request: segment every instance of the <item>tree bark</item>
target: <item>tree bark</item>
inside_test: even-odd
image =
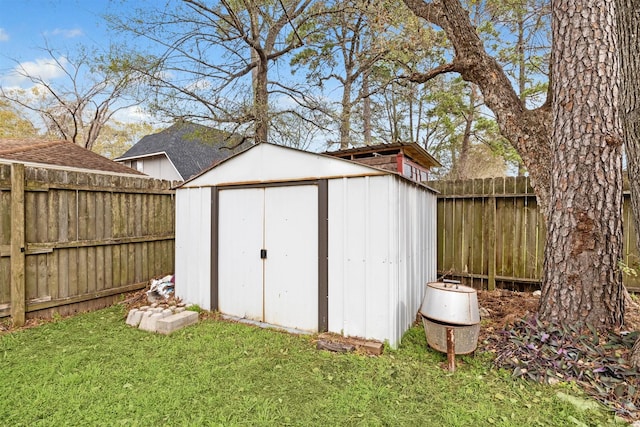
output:
[[[620,60],[620,87],[621,91],[620,104],[620,113],[622,120],[622,127],[627,156],[627,164],[631,193],[631,202],[635,228],[640,231],[640,77],[640,0],[615,0]],[[631,358],[631,364],[636,367],[640,367],[640,337],[633,347]],[[636,247],[640,253],[640,238],[636,242]]]
[[[622,153],[621,126],[617,110],[618,100],[618,67],[615,17],[613,3],[606,0],[555,0],[552,9],[553,54],[552,65],[554,72],[552,87],[554,95],[553,114],[551,208],[547,223],[547,240],[545,251],[543,285],[539,315],[544,320],[589,323],[600,328],[608,328],[623,323],[624,303],[621,276],[617,265],[622,253]]]

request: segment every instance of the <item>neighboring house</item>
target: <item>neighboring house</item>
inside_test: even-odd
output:
[[[71,142],[66,141],[25,138],[21,139],[13,138],[0,138],[0,160],[30,164],[54,166],[126,174],[144,175],[144,174],[92,152]]]
[[[428,180],[428,173],[431,168],[440,166],[442,165],[423,148],[415,143],[391,143],[389,144],[383,144],[366,146],[341,150],[324,153],[332,156],[350,160],[363,164],[387,170],[396,172],[417,182],[423,182]]]
[[[179,122],[158,133],[145,136],[124,154],[114,160],[156,178],[177,181],[184,181],[199,173],[213,164],[225,159],[235,153],[249,147],[251,143],[236,135],[232,135],[227,132],[200,125],[187,122]]]

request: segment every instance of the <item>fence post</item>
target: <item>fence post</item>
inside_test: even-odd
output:
[[[25,223],[24,200],[25,174],[24,164],[12,163],[11,168],[11,253],[10,258],[11,280],[11,315],[14,326],[22,326],[25,322],[26,301],[25,280]]]

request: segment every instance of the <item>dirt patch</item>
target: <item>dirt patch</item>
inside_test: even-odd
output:
[[[506,290],[496,290],[492,291],[478,291],[478,299],[480,307],[488,312],[488,316],[482,316],[480,342],[488,335],[499,329],[503,329],[516,321],[529,316],[537,312],[539,301],[539,297],[535,296],[529,292],[518,292]]]
[[[480,341],[497,330],[503,329],[511,325],[516,321],[528,317],[537,312],[540,299],[540,296],[535,296],[530,292],[518,292],[506,290],[496,290],[494,291],[478,291],[478,298],[480,306],[488,311],[489,316],[482,319],[480,337]],[[634,296],[630,304],[627,304],[625,310],[625,323],[621,329],[631,331],[640,330],[640,297]]]

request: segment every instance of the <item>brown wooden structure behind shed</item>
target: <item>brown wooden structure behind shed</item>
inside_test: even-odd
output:
[[[406,143],[398,142],[395,143],[372,145],[334,151],[324,153],[332,156],[350,160],[370,166],[399,173],[401,175],[418,182],[428,181],[428,176],[430,168],[442,166],[441,164],[423,148],[419,145],[415,143]]]

